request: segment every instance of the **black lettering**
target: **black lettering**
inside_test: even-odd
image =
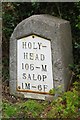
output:
[[[33,49],[37,49],[37,48],[34,41],[33,43]]]
[[[29,68],[29,66],[26,62],[25,67],[25,69],[28,70]]]
[[[24,69],[28,70],[29,69],[29,65],[26,63],[27,64],[22,63],[22,69]]]
[[[34,53],[30,53],[30,60],[34,60]]]
[[[22,89],[24,89],[23,84],[22,82]]]
[[[35,60],[39,60],[38,54],[36,54],[35,59]]]
[[[48,77],[46,75],[43,75],[43,82],[44,80],[45,79]]]
[[[26,79],[26,73],[23,73],[23,79]]]
[[[34,69],[34,64],[30,64],[30,70],[33,71]]]
[[[30,41],[28,44],[28,48],[31,49],[32,47],[32,43]]]
[[[28,74],[28,80],[31,80],[31,76],[32,75]]]
[[[25,49],[27,48],[26,42],[22,42],[22,48]]]
[[[41,56],[41,61],[45,60],[45,57],[42,53]]]
[[[28,59],[28,53],[24,53],[24,59]]]
[[[41,75],[38,75],[37,78],[40,82],[42,78]]]
[[[33,74],[33,80],[38,80],[35,78],[35,74]]]
[[[38,85],[38,90],[41,91],[42,90],[42,86],[40,85]]]
[[[45,91],[46,90],[48,86],[46,85],[44,85],[44,93]]]
[[[42,65],[42,71],[47,71],[47,65]]]
[[[41,44],[43,44],[38,42],[39,48],[40,50],[41,48]]]
[[[25,83],[25,89],[30,89],[30,83]]]

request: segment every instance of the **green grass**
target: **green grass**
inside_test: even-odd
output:
[[[46,102],[42,101],[44,102],[40,103],[38,101],[34,100],[30,100],[18,102],[13,104],[8,102],[9,101],[4,100],[2,105],[3,109],[2,111],[3,115],[3,118],[15,118],[13,117],[20,118],[31,118],[40,117],[40,115],[44,110],[46,106]]]
[[[39,117],[39,114],[44,110],[44,106],[36,101],[37,100],[29,100],[26,102],[22,103],[21,108],[25,109],[24,110],[24,114],[25,113],[30,116],[33,117]]]
[[[4,99],[3,102],[2,106],[3,110],[2,109],[3,117],[4,118],[12,118],[16,117],[16,120],[18,120],[20,118],[24,119],[27,118],[39,118],[43,117],[48,118],[54,118],[58,119],[59,118],[64,118],[62,119],[66,118],[68,119],[70,118],[75,119],[80,117],[80,99],[79,95],[80,97],[79,89],[80,91],[79,87],[80,83],[79,85],[77,82],[73,85],[75,86],[69,91],[65,92],[58,97],[59,98],[54,99],[51,103],[47,101],[33,100],[29,99],[25,101],[26,100],[21,100],[21,99],[15,103],[9,102],[8,100]]]
[[[8,118],[17,116],[19,110],[20,110],[18,105],[16,103],[15,105],[13,104],[7,103],[9,102],[4,101],[3,104],[3,111],[2,109],[3,116],[4,118]]]

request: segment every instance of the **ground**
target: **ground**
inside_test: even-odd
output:
[[[3,83],[3,90],[2,94],[3,98],[3,102],[2,107],[3,107],[2,112],[4,120],[6,118],[10,119],[8,120],[13,120],[13,117],[16,120],[20,119],[20,118],[24,119],[29,118],[29,119],[34,118],[38,119],[43,118],[47,118],[45,119],[52,118],[56,118],[57,120],[57,116],[59,118],[63,118],[64,120],[64,117],[69,119],[70,117],[77,120],[80,120],[80,111],[78,107],[77,108],[78,104],[78,101],[77,103],[78,97],[74,95],[78,93],[76,91],[72,92],[68,92],[67,96],[67,100],[65,102],[64,97],[59,97],[58,99],[51,101],[35,100],[31,99],[23,98],[16,97],[9,94],[9,85],[5,83]],[[74,101],[77,101],[72,103],[71,99],[73,99],[73,98],[69,98],[69,96],[75,97],[74,98]],[[68,104],[67,102],[68,100]],[[71,103],[71,107],[70,105]]]

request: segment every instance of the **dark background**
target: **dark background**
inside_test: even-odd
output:
[[[22,3],[16,2],[6,2],[2,3],[2,16],[3,20],[2,31],[3,32],[2,34],[3,38],[2,43],[2,61],[3,65],[2,68],[3,74],[2,72],[3,82],[8,82],[9,80],[9,43],[10,37],[13,31],[17,24],[26,18],[32,15],[37,14],[50,14],[50,15],[70,21],[71,27],[72,36],[73,46],[73,51],[74,63],[73,65],[69,65],[70,69],[72,70],[74,74],[73,81],[78,80],[79,82],[80,76],[80,2],[51,2],[53,3],[47,2],[39,2],[41,3],[35,2],[29,2],[31,3],[25,2],[20,2]],[[66,46],[67,48],[67,45]]]

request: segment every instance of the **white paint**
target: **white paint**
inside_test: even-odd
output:
[[[17,40],[17,89],[19,85],[20,88],[18,90],[30,91],[35,92],[45,93],[49,93],[49,90],[53,88],[53,82],[52,67],[51,48],[51,44],[49,40],[43,38],[33,35]],[[34,36],[34,38],[32,37]]]

